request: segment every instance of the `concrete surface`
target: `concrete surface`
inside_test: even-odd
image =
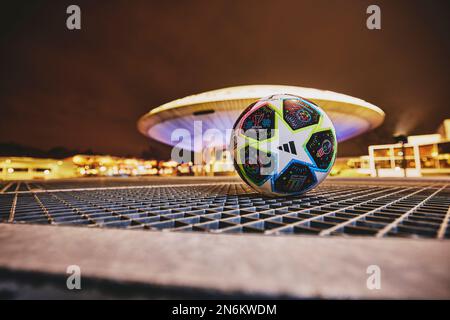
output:
[[[154,288],[176,288],[203,292],[206,297],[211,293],[235,296],[307,298],[429,298],[450,299],[450,240],[392,239],[298,236],[222,235],[194,233],[161,232],[11,224],[0,224],[0,268],[3,272],[3,283],[9,279],[30,276],[45,282],[46,277],[56,276],[61,283],[60,290],[64,290],[67,265],[80,265],[82,276],[82,291],[89,292],[92,279],[105,280],[133,291],[133,286],[150,285]],[[365,284],[369,276],[366,272],[368,265],[378,265],[381,269],[381,290],[369,290]],[[185,292],[182,298],[190,298],[189,291]],[[124,297],[133,297],[128,290]]]

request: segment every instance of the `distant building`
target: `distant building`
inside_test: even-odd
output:
[[[105,155],[76,155],[69,159],[77,166],[77,174],[80,176],[127,176],[150,175],[154,175],[158,173],[157,166],[157,161],[153,160],[145,160],[133,158],[124,158]]]
[[[370,176],[371,173],[369,163],[369,156],[365,156],[355,157],[340,157],[336,158],[336,160],[330,173],[331,176],[348,177],[364,177]]]
[[[43,179],[68,178],[76,176],[76,166],[71,161],[52,159],[45,159],[26,157],[0,157],[0,180],[20,180]]]
[[[276,94],[290,94],[297,95],[310,100],[323,109],[330,117],[335,127],[337,140],[341,142],[363,134],[381,125],[384,120],[385,114],[380,108],[361,99],[343,94],[325,90],[292,86],[270,85],[250,85],[219,89],[189,96],[169,102],[153,109],[138,120],[138,130],[144,135],[168,145],[180,147],[186,150],[194,151],[201,161],[195,161],[190,173],[196,175],[227,175],[236,173],[235,172],[229,149],[228,151],[230,132],[236,120],[245,108],[259,99]],[[189,139],[182,140],[172,139],[172,133],[178,129],[189,134]],[[210,129],[214,129],[223,139],[204,139],[204,133]],[[195,127],[196,123],[201,125]]]
[[[62,160],[54,159],[46,159],[26,157],[0,157],[0,180],[9,180],[58,179],[70,178],[86,176],[128,176],[155,175],[160,173],[157,165],[157,161],[153,160],[146,160],[131,158],[124,158],[100,155],[77,155]]]
[[[369,146],[369,169],[370,175],[374,177],[401,177],[405,176],[412,177],[417,177],[429,175],[450,175],[450,119],[446,119],[439,128],[438,133],[434,134],[408,136],[405,144],[398,143],[394,144],[376,145]]]
[[[251,85],[219,89],[189,96],[169,102],[153,109],[138,120],[138,130],[144,135],[168,145],[181,147],[186,150],[201,152],[208,148],[224,149],[228,147],[230,134],[226,131],[232,129],[236,120],[245,108],[258,99],[276,94],[291,94],[300,96],[314,102],[328,114],[334,125],[338,142],[347,140],[365,133],[377,127],[383,123],[385,114],[379,107],[361,99],[332,91],[292,86],[270,85]],[[185,139],[180,141],[176,138],[172,139],[172,134],[176,129],[180,129],[184,132],[190,133],[191,139]],[[202,136],[208,129],[213,129],[223,137],[206,141]],[[196,144],[198,140],[202,142]]]

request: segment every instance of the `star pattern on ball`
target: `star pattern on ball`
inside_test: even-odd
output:
[[[313,166],[315,165],[311,160],[303,146],[304,141],[307,141],[308,137],[310,136],[314,126],[307,127],[293,132],[284,123],[280,116],[277,114],[276,118],[277,124],[277,133],[274,138],[270,143],[270,151],[280,155],[285,152],[291,153],[291,157],[277,156],[278,162],[275,169],[277,175],[287,166],[290,161],[294,160]],[[285,151],[284,145],[292,146],[294,144],[296,154],[292,153],[292,148],[289,148],[289,151]],[[280,151],[280,146],[282,147]]]

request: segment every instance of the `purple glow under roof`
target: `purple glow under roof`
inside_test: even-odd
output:
[[[216,111],[215,113],[202,115],[193,115],[167,120],[156,124],[148,130],[148,135],[154,139],[172,146],[177,145],[189,150],[200,151],[194,148],[194,125],[195,121],[201,121],[202,125],[202,134],[209,129],[217,129],[222,133],[223,137],[222,142],[218,141],[214,141],[209,143],[203,141],[203,147],[226,147],[229,143],[229,132],[226,131],[232,129],[235,121],[241,112],[238,111]],[[338,142],[345,141],[370,129],[370,123],[366,120],[356,116],[346,114],[331,112],[327,112],[331,119],[335,127]],[[184,133],[180,129],[185,130],[191,135],[192,139],[184,139],[180,144],[180,139],[175,139],[178,135]],[[174,141],[170,140],[173,134]]]
[[[275,94],[292,94],[308,99],[316,104],[329,115],[335,127],[338,142],[344,141],[368,131],[380,125],[384,119],[384,112],[378,107],[361,99],[343,94],[325,90],[292,86],[268,85],[250,85],[220,89],[189,96],[169,102],[152,110],[138,121],[138,128],[141,133],[154,139],[169,145],[176,145],[186,149],[198,151],[198,143],[194,146],[194,140],[199,140],[194,133],[194,124],[197,120],[202,122],[202,129],[195,132],[202,134],[209,129],[216,129],[222,133],[222,141],[205,142],[201,147],[210,146],[223,147],[228,145],[230,133],[226,131],[232,129],[235,121],[243,110],[251,103],[261,98]],[[192,138],[179,141],[180,130]]]

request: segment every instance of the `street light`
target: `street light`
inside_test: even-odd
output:
[[[402,156],[402,168],[404,173],[404,177],[406,177],[406,162],[405,149],[404,144],[407,143],[407,136],[402,134],[398,134],[400,135],[394,135],[393,138],[396,142],[401,144]]]

